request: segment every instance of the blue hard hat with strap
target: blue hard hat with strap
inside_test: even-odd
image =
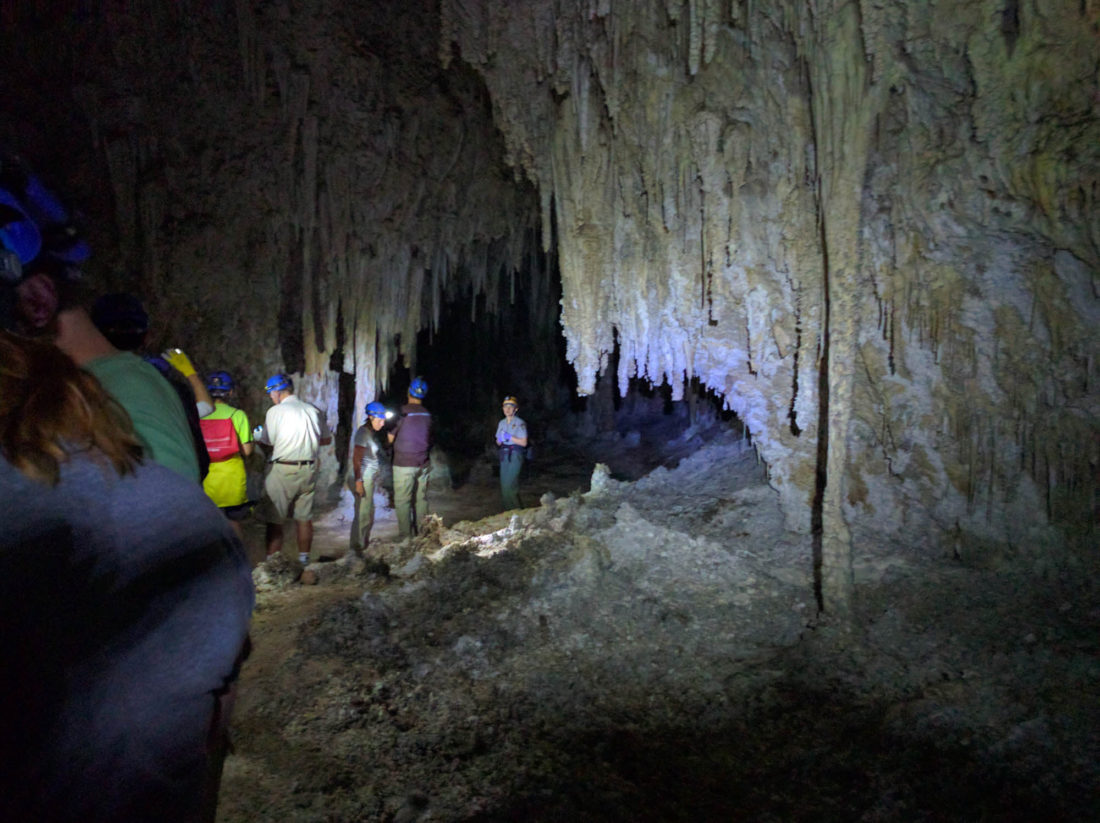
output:
[[[219,370],[208,373],[206,387],[212,396],[222,395],[227,394],[235,389],[235,383],[231,375],[227,372],[223,370]]]
[[[292,386],[290,378],[286,375],[282,373],[278,373],[269,378],[264,388],[265,393],[269,393],[277,391],[289,390]]]
[[[36,257],[41,249],[42,241],[39,229],[27,214],[19,200],[6,190],[0,187],[0,245],[14,253],[22,264],[28,263]]]
[[[373,417],[376,418],[385,419],[386,415],[386,410],[384,406],[381,402],[375,401],[368,404],[365,409],[366,416],[369,418]]]
[[[428,389],[428,384],[422,377],[416,377],[411,381],[408,393],[413,397],[420,399],[426,396]]]

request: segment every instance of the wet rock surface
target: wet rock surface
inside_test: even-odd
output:
[[[858,611],[850,626],[817,613],[810,537],[785,531],[777,495],[765,482],[751,446],[727,436],[633,482],[598,464],[585,492],[543,494],[543,506],[445,526],[440,519],[412,542],[373,542],[367,557],[312,564],[318,585],[293,584],[259,592],[252,659],[246,664],[236,716],[236,753],[226,765],[218,820],[352,821],[997,820],[1087,820],[1100,782],[1099,600],[1090,570],[1067,563],[1039,574],[1028,563],[976,569],[948,554],[935,561],[904,558],[857,564]]]

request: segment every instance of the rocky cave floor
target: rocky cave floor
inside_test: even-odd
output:
[[[534,460],[522,488],[542,505],[501,516],[491,460],[474,460],[462,478],[433,480],[433,507],[442,517],[410,546],[397,542],[392,510],[381,510],[367,561],[346,552],[348,495],[318,525],[314,552],[334,560],[310,564],[303,586],[298,564],[280,558],[258,565],[253,654],[244,667],[234,723],[235,754],[226,761],[218,817],[220,821],[1058,821],[1097,820],[1100,776],[1100,602],[1095,571],[1081,563],[1018,558],[986,568],[889,544],[861,548],[856,614],[852,633],[815,609],[810,538],[788,532],[751,446],[733,435],[687,429],[681,432],[637,431],[589,442],[584,449]],[[258,527],[249,525],[248,543],[258,548]]]

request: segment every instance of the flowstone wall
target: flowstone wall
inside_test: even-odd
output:
[[[581,390],[590,392],[618,341],[620,387],[635,373],[679,389],[692,375],[719,392],[749,427],[782,495],[789,526],[804,530],[820,516],[827,589],[842,597],[851,577],[850,532],[867,518],[926,548],[948,539],[1025,544],[1055,522],[1078,530],[1093,528],[1100,416],[1096,362],[1100,347],[1100,132],[1097,51],[1100,3],[934,3],[870,2],[527,0],[505,3],[443,0],[442,60],[471,64],[485,79],[510,157],[539,187],[544,222],[556,218],[563,283],[563,326]]]
[[[133,289],[147,299],[158,341],[186,347],[201,368],[227,368],[236,375],[255,414],[267,408],[260,389],[267,374],[284,369],[298,375],[305,394],[337,416],[339,370],[355,376],[356,410],[381,393],[396,363],[415,368],[417,332],[438,324],[443,303],[462,294],[485,311],[495,311],[502,278],[547,278],[546,267],[527,264],[539,253],[537,203],[533,190],[502,163],[503,147],[491,119],[484,85],[468,67],[444,72],[437,59],[439,17],[434,0],[303,0],[96,4],[57,2],[5,6],[0,64],[10,81],[4,130],[85,208],[96,251],[91,266],[95,289]],[[539,281],[517,286],[545,292],[549,284]],[[15,118],[24,124],[23,132],[10,135]]]

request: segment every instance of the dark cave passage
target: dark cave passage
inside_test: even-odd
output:
[[[635,480],[659,465],[674,466],[679,459],[719,434],[731,431],[747,436],[736,414],[724,408],[720,397],[697,379],[687,381],[683,399],[674,402],[670,385],[654,386],[645,379],[631,378],[626,396],[620,396],[614,381],[620,352],[617,343],[593,395],[578,398],[575,370],[568,361],[560,324],[561,282],[555,256],[538,251],[525,255],[528,264],[520,271],[498,278],[496,295],[474,294],[467,288],[450,297],[440,311],[438,327],[419,332],[416,347],[416,366],[412,370],[399,363],[388,374],[388,389],[380,400],[392,410],[405,402],[404,392],[414,376],[423,377],[431,388],[425,404],[433,415],[438,459],[446,462],[446,478],[455,489],[468,482],[484,482],[497,469],[493,437],[505,395],[519,398],[521,416],[527,424],[533,459],[524,469],[525,486],[524,505],[536,505],[544,489],[560,494],[566,486],[585,490],[595,462],[605,463],[615,479]]]

